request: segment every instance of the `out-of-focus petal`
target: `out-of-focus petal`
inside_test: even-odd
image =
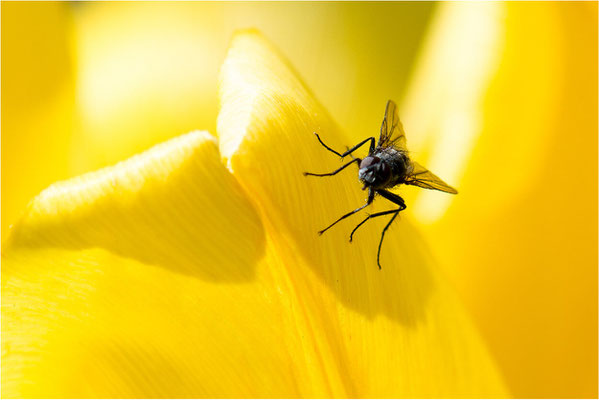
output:
[[[4,236],[33,196],[51,183],[116,163],[161,142],[194,129],[214,131],[218,112],[216,87],[219,68],[234,30],[250,26],[260,29],[286,50],[291,59],[326,102],[342,126],[361,135],[377,123],[380,105],[391,94],[400,93],[406,85],[409,69],[434,7],[434,3],[278,2],[247,3],[239,2],[62,2],[13,2],[3,4],[2,45],[2,112],[2,189],[2,231]]]
[[[17,220],[29,200],[52,182],[69,177],[70,141],[74,131],[75,93],[70,37],[73,22],[68,3],[62,2],[6,2],[1,4],[2,92],[1,110],[2,152],[1,184],[2,188],[2,239],[8,235],[9,226]]]
[[[445,178],[445,173],[454,174],[460,194],[444,205],[445,198],[431,193],[417,199],[417,216],[432,246],[465,300],[516,397],[597,398],[597,3],[576,2],[498,3],[470,3],[450,2],[441,4],[404,106],[408,142],[430,162],[426,165]]]
[[[505,4],[497,2],[463,3],[440,4],[434,19],[401,110],[408,133],[408,143],[412,156],[424,163],[430,169],[452,185],[458,186],[483,126],[483,104],[486,92],[493,79],[498,68],[503,44]],[[412,210],[420,222],[431,223],[442,217],[450,204],[459,198],[432,191],[419,191]]]
[[[272,263],[273,275],[284,277],[289,304],[310,331],[321,354],[320,365],[336,370],[335,375],[329,372],[332,394],[354,397],[423,397],[504,396],[505,392],[487,353],[446,283],[440,276],[422,238],[404,217],[389,231],[382,252],[383,270],[376,268],[376,251],[383,221],[372,222],[357,233],[353,244],[347,243],[349,232],[363,216],[348,219],[320,237],[315,233],[341,215],[363,204],[365,195],[360,190],[355,166],[332,178],[303,177],[302,171],[326,172],[339,167],[339,158],[321,148],[313,134],[316,130],[330,147],[342,150],[348,142],[288,64],[258,32],[246,30],[235,37],[222,70],[221,83],[221,108],[218,125],[221,152],[230,169],[253,199],[262,215],[268,236],[273,238],[274,251],[282,260],[281,264]],[[393,208],[379,199],[375,209]]]
[[[214,129],[218,110],[216,87],[219,68],[234,30],[250,26],[258,28],[286,49],[292,60],[305,74],[308,82],[319,90],[337,115],[342,126],[361,132],[364,126],[370,126],[368,119],[390,93],[401,92],[408,79],[407,73],[427,25],[434,4],[390,3],[305,3],[181,2],[159,3],[94,2],[75,6],[74,43],[78,80],[77,95],[80,118],[73,145],[75,149],[93,147],[95,152],[86,156],[74,152],[72,159],[73,173],[81,173],[116,162],[159,142],[193,129]],[[373,80],[373,76],[394,76],[392,80]]]

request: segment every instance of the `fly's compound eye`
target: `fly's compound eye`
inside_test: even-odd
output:
[[[363,169],[368,167],[374,164],[376,164],[380,162],[380,158],[375,156],[367,156],[361,161],[360,165],[360,169]]]

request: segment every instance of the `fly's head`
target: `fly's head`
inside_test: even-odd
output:
[[[391,168],[387,163],[377,156],[367,156],[361,161],[359,171],[359,179],[364,183],[363,190],[368,187],[377,188],[383,188],[390,180],[392,176]]]

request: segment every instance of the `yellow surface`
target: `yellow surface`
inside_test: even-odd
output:
[[[2,84],[1,120],[2,142],[2,166],[1,170],[2,186],[2,238],[6,237],[9,226],[15,223],[30,199],[53,182],[72,176],[69,166],[75,114],[74,105],[75,90],[74,86],[73,55],[70,43],[70,32],[73,19],[66,6],[51,2],[32,4],[9,2],[2,4],[1,44],[2,52],[1,66]]]
[[[256,26],[279,47],[284,48],[291,61],[308,79],[309,86],[320,88],[319,95],[335,114],[343,115],[342,126],[366,130],[380,123],[380,103],[400,93],[408,79],[408,72],[432,9],[432,4],[384,4],[374,8],[363,4],[299,3],[260,3],[128,2],[46,3],[8,2],[2,4],[2,74],[3,78],[2,121],[2,188],[5,195],[2,202],[2,237],[6,235],[30,199],[53,182],[111,165],[166,140],[195,129],[215,131],[218,112],[217,83],[219,71],[234,30]],[[373,86],[371,80],[373,72],[394,78]],[[354,98],[364,100],[347,106],[341,100],[348,97],[348,88]],[[394,45],[398,50],[386,55],[384,64],[378,58]]]
[[[597,397],[597,3],[554,3],[550,4],[484,3],[476,16],[468,4],[457,3],[440,13],[433,35],[429,38],[404,104],[408,145],[412,126],[418,149],[428,167],[439,173],[454,173],[460,182],[447,178],[461,191],[457,197],[443,198],[431,192],[418,194],[412,208],[437,257],[447,266],[448,274],[474,317],[515,396],[548,398]],[[470,40],[449,50],[448,40],[455,32],[451,20],[473,29]],[[475,17],[496,32],[496,38],[468,22]],[[491,66],[492,74],[482,75],[471,70],[473,64]],[[447,79],[447,71],[455,71],[453,80]],[[431,104],[448,104],[443,107],[431,108]],[[463,146],[472,150],[466,157]],[[462,66],[464,57],[469,67]]]
[[[16,365],[43,380],[49,389],[69,384],[73,391],[95,390],[93,384],[110,377],[112,394],[131,383],[120,376],[132,376],[155,394],[181,376],[181,396],[192,387],[177,363],[170,360],[169,349],[153,352],[155,336],[140,333],[161,318],[145,322],[145,304],[133,301],[144,288],[157,296],[143,295],[158,308],[189,301],[189,293],[161,283],[187,273],[183,260],[199,257],[217,263],[219,252],[200,247],[181,252],[178,243],[207,234],[192,227],[182,233],[171,224],[194,221],[179,215],[174,223],[159,202],[173,203],[167,194],[155,200],[156,178],[144,193],[139,175],[132,182],[142,195],[123,183],[122,192],[82,185],[111,195],[93,204],[110,204],[109,208],[82,207],[91,199],[61,201],[47,197],[27,226],[37,226],[33,251],[6,253],[8,227],[23,212],[29,199],[53,182],[118,162],[155,144],[197,128],[216,132],[218,72],[234,28],[256,26],[284,52],[345,133],[332,134],[326,139],[339,149],[377,132],[386,99],[396,99],[414,157],[461,191],[456,197],[408,188],[401,191],[409,206],[394,232],[403,239],[420,234],[474,319],[512,394],[517,397],[597,397],[597,3],[445,3],[435,7],[428,3],[378,4],[93,3],[72,7],[64,3],[2,3],[2,8],[2,214],[3,264],[3,314],[7,303],[6,274],[20,264],[31,266],[13,290],[43,293],[40,284],[52,278],[45,300],[32,307],[71,310],[55,322],[43,315],[24,315],[13,327],[33,344]],[[367,307],[351,303],[369,271],[359,271],[351,289],[326,287],[336,270],[313,266],[329,254],[308,250],[312,239],[299,230],[309,222],[284,212],[295,190],[313,197],[315,188],[289,190],[286,169],[273,178],[261,171],[274,155],[261,153],[266,140],[248,148],[248,156],[233,157],[240,135],[222,135],[221,151],[244,178],[237,187],[261,191],[238,204],[264,226],[252,228],[252,218],[234,229],[249,229],[257,239],[241,243],[243,249],[259,249],[249,258],[266,259],[271,249],[285,247],[302,259],[301,266],[345,308],[368,316]],[[327,196],[328,204],[309,203],[316,231],[345,209],[357,183],[350,171],[351,183],[328,181],[324,187],[342,191]],[[327,234],[343,253],[365,245],[363,262],[372,262],[377,230],[359,232],[356,244],[345,245],[350,222]],[[260,281],[259,268],[239,269],[239,262],[253,265],[238,254],[227,258],[227,273],[198,272],[201,281],[219,282],[223,274],[237,282]],[[58,370],[39,372],[69,357],[76,361],[97,359],[104,356],[87,380]],[[50,247],[38,248],[64,220],[57,217],[73,207],[85,230],[70,228],[80,234],[49,239]],[[49,350],[67,347],[53,331],[65,328],[91,356]],[[339,165],[311,141],[309,166],[316,171]],[[118,307],[110,302],[127,295],[124,317],[108,328],[89,321],[121,317],[106,315]],[[117,337],[135,332],[143,345],[126,340],[109,344],[115,351],[108,357],[96,338]],[[174,145],[208,152],[199,137],[192,135]],[[275,247],[268,233],[285,231],[277,223],[296,221]],[[267,224],[255,196],[279,217]],[[203,166],[190,167],[175,163],[176,156],[167,164],[180,171],[203,171]],[[153,168],[142,176],[164,177],[165,169]],[[203,321],[183,310],[176,320]],[[260,300],[242,294],[243,302],[261,308]],[[138,241],[159,239],[164,245],[137,246]],[[318,376],[294,377],[299,382],[318,382]],[[114,238],[121,227],[132,242]],[[127,318],[139,323],[128,333],[118,329],[131,325]],[[231,117],[240,127],[252,121]],[[199,304],[216,308],[208,296]],[[242,321],[246,315],[223,309]],[[18,301],[31,306],[33,300],[26,296]],[[182,236],[164,237],[162,229]],[[180,328],[164,327],[165,336]],[[220,344],[207,347],[219,355]],[[246,344],[257,340],[250,330]],[[99,290],[86,282],[103,282]],[[211,333],[224,331],[226,326],[216,326]],[[193,285],[183,276],[180,286]],[[3,381],[8,374],[3,356]],[[141,222],[134,226],[125,214]],[[122,279],[130,285],[112,286]],[[41,259],[62,262],[38,264]],[[92,318],[85,306],[98,312]],[[386,315],[379,304],[376,315]],[[162,190],[172,189],[168,179]],[[75,305],[76,295],[86,299]],[[184,300],[163,301],[166,296]],[[139,284],[140,292],[128,293]]]
[[[320,107],[266,41],[258,33],[248,32],[235,38],[220,76],[222,108],[218,123],[221,151],[234,174],[222,164],[215,140],[206,132],[194,132],[171,140],[115,166],[52,185],[36,197],[6,243],[3,256],[3,355],[2,384],[5,397],[187,397],[501,397],[505,393],[493,363],[432,260],[422,240],[407,220],[389,238],[384,254],[385,270],[380,272],[375,266],[376,225],[365,227],[358,244],[346,246],[347,231],[337,230],[320,239],[315,230],[361,200],[362,195],[349,174],[329,183],[303,177],[302,168],[332,168],[337,159],[322,162],[321,149],[314,141],[312,130],[325,127],[329,140],[342,139]],[[346,194],[331,204],[331,193]]]

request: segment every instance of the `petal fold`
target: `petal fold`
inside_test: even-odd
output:
[[[156,146],[148,151],[116,165],[50,186],[34,199],[12,234],[8,247],[45,247],[50,246],[77,249],[100,246],[120,255],[138,260],[144,263],[163,265],[178,272],[198,275],[206,279],[247,280],[253,276],[252,267],[260,257],[264,247],[264,235],[259,218],[233,177],[221,164],[215,139],[207,133],[198,131],[190,133]],[[220,245],[212,247],[205,244],[214,242]]]
[[[113,167],[53,185],[34,199],[2,251],[2,388],[4,397],[247,397],[278,394],[297,395],[295,379],[287,353],[286,333],[278,323],[282,313],[279,303],[272,300],[276,289],[267,280],[259,279],[258,265],[267,248],[263,225],[238,184],[222,164],[214,138],[204,132],[194,132],[172,140]]]
[[[218,126],[221,150],[235,176],[255,201],[265,223],[267,235],[273,237],[293,290],[290,300],[304,306],[305,318],[320,326],[314,327],[329,333],[320,345],[331,348],[346,391],[351,397],[398,397],[505,396],[503,385],[483,345],[448,285],[440,276],[424,240],[404,217],[397,223],[385,238],[382,255],[383,271],[376,268],[376,251],[384,221],[373,222],[358,231],[353,244],[347,243],[350,230],[362,218],[356,217],[342,222],[320,237],[315,233],[343,214],[363,204],[365,195],[360,189],[355,166],[329,178],[304,177],[302,171],[328,172],[340,167],[339,158],[323,149],[312,133],[318,132],[327,145],[342,152],[349,143],[282,56],[256,31],[244,31],[235,36],[222,71],[220,90],[221,105]],[[372,211],[394,208],[379,199]],[[366,147],[356,155],[365,155]]]

